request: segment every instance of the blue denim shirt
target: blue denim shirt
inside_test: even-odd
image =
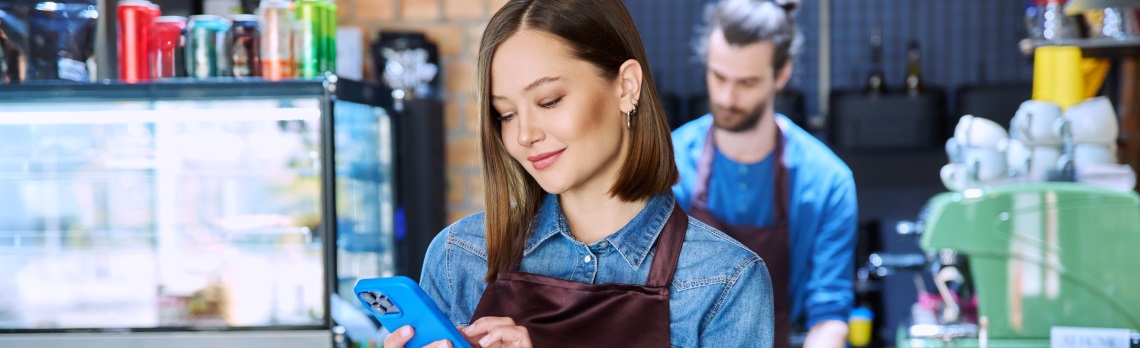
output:
[[[714,346],[719,347],[771,347],[773,340],[773,309],[771,281],[764,262],[736,240],[690,217],[686,234],[670,290],[670,313],[671,345],[678,347]],[[643,210],[625,226],[612,235],[588,245],[572,236],[556,195],[547,195],[537,214],[535,227],[528,238],[520,271],[571,281],[594,284],[610,283],[645,284],[655,253],[654,243],[673,209],[675,199],[670,192],[651,198]],[[468,325],[486,286],[484,279],[487,268],[483,213],[477,213],[454,223],[436,236],[428,249],[420,285],[455,325]]]

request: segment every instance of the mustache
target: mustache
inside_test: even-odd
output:
[[[717,105],[713,105],[712,108],[713,113],[727,114],[731,114],[744,115],[750,113],[746,110],[734,107],[729,107]]]

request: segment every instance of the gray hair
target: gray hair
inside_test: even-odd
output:
[[[798,4],[799,0],[722,0],[705,7],[705,23],[699,30],[699,36],[694,44],[698,59],[703,63],[707,61],[707,49],[710,36],[718,30],[722,32],[727,42],[731,45],[739,47],[762,41],[771,41],[775,47],[775,56],[773,60],[773,69],[778,71],[790,59],[800,51],[803,39],[794,22],[793,13]]]

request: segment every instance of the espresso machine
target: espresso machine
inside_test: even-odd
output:
[[[899,234],[914,235],[925,254],[918,258],[871,254],[869,269],[910,269],[925,277],[926,282],[916,281],[920,295],[912,309],[909,321],[898,328],[895,344],[899,347],[1050,347],[1051,330],[1069,328],[1127,330],[1134,348],[1140,340],[1140,266],[1140,198],[1135,192],[1119,192],[1079,183],[1050,182],[1044,183],[1002,185],[940,194],[930,199],[918,221],[899,224]],[[926,286],[933,279],[933,288]]]

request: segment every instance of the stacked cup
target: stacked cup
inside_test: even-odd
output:
[[[1116,140],[1119,129],[1117,118],[1110,101],[1104,97],[1098,97],[1089,99],[1066,110],[1064,115],[1072,143],[1072,153],[1064,157],[1061,161],[1072,161],[1075,166],[1085,166],[1106,164],[1110,165],[1117,164],[1117,151]]]
[[[1005,148],[1009,142],[1007,133],[1002,126],[988,119],[966,115],[961,118],[954,131],[954,136],[946,143],[946,150],[951,162],[941,169],[941,177],[944,184],[948,189],[957,191],[977,186],[982,183],[1006,177],[1008,173],[1008,165],[1005,152]]]
[[[1011,122],[1011,138],[1006,147],[1012,176],[1024,176],[1033,181],[1046,181],[1052,171],[1060,169],[1058,163],[1062,156],[1068,126],[1061,109],[1058,105],[1042,101],[1030,100],[1021,104]]]

